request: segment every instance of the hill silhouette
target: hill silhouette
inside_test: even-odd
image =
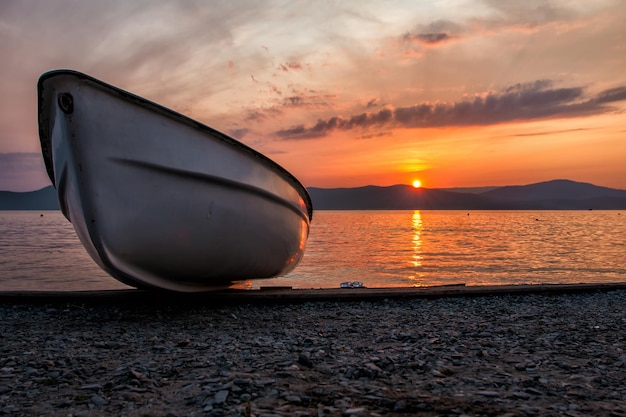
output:
[[[333,189],[309,188],[315,209],[359,210],[357,209],[425,209],[502,210],[537,209],[541,210],[584,209],[626,209],[626,190],[620,190],[567,180],[555,180],[528,185],[498,187],[478,194],[445,190],[420,188],[416,189],[407,185],[396,185],[388,187],[371,186],[355,188],[339,188]]]
[[[494,201],[519,209],[626,209],[626,191],[597,186],[592,184],[565,180],[554,180],[525,186],[505,186],[486,192],[482,195]]]
[[[0,210],[60,210],[55,188],[50,186],[39,190],[30,192],[20,192],[0,191]]]
[[[353,188],[318,188],[312,187],[308,189],[312,198],[314,209],[319,210],[409,210],[413,209],[434,210],[531,210],[626,209],[626,190],[620,190],[567,180],[553,180],[522,186],[485,187],[474,188],[475,192],[466,192],[470,189],[432,189],[422,188],[416,189],[408,185],[378,186],[368,186]],[[55,189],[50,186],[40,190],[31,192],[16,192],[0,191],[0,210],[59,210]]]
[[[318,188],[308,188],[313,202],[314,209],[379,210],[418,209],[493,209],[494,203],[480,195],[468,193],[463,193],[422,188],[417,189],[406,185],[396,185],[387,187],[369,186],[354,188],[322,189]]]

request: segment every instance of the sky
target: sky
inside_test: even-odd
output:
[[[409,0],[308,1],[248,0],[107,0],[1,0],[0,13],[0,190],[29,191],[51,185],[45,173],[38,137],[36,83],[42,72],[69,67],[166,106],[230,135],[265,154],[293,173],[305,186],[330,188],[411,183],[418,178],[426,188],[520,185],[555,179],[568,179],[626,190],[626,2],[622,0]]]

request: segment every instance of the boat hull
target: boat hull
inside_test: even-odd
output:
[[[73,225],[79,238],[93,259],[114,278],[133,286],[190,292],[207,290],[225,286],[236,280],[268,278],[287,273],[296,266],[303,256],[312,213],[310,198],[302,185],[286,171],[269,159],[227,136],[177,113],[82,74],[71,71],[55,71],[42,75],[39,82],[39,120],[42,149],[48,172],[57,190],[62,211]]]

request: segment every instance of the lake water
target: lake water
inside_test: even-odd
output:
[[[297,288],[333,288],[345,281],[359,281],[369,287],[401,287],[455,284],[463,283],[467,285],[626,282],[626,212],[612,211],[423,211],[315,211],[305,258],[292,273],[280,278],[236,283],[237,288],[256,288],[260,286],[285,285]],[[0,211],[0,291],[21,290],[91,290],[129,288],[104,273],[91,259],[81,245],[70,224],[60,212]]]

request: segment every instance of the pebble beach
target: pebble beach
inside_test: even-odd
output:
[[[160,416],[164,417],[213,416],[626,416],[626,290],[569,294],[502,294],[486,296],[401,299],[385,298],[363,301],[306,301],[274,303],[243,303],[207,305],[188,303],[76,302],[21,301],[0,303],[0,416]]]

